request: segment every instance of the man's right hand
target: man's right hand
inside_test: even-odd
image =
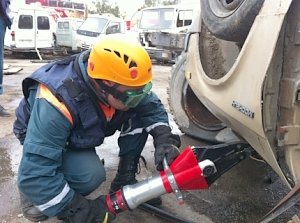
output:
[[[81,195],[77,193],[74,197],[70,204],[67,205],[62,212],[57,215],[58,220],[62,220],[66,223],[108,223],[112,221],[115,217],[112,213],[109,212],[105,201],[105,197],[103,195],[98,197],[94,200],[90,200],[85,198]]]

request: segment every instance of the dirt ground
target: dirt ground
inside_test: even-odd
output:
[[[166,209],[190,222],[200,223],[207,223],[242,222],[249,223],[256,222],[278,202],[286,193],[288,189],[274,173],[265,163],[249,159],[236,166],[225,174],[212,185],[209,190],[201,191],[192,191],[184,192],[185,205],[179,205],[176,200],[173,194],[164,195],[162,208]],[[4,95],[0,96],[0,104],[6,108],[13,116],[9,118],[0,117],[0,213],[0,223],[18,223],[29,222],[21,214],[18,195],[16,185],[16,179],[18,167],[22,152],[22,149],[12,132],[12,124],[15,118],[14,111],[20,100],[22,95],[21,86],[21,81],[33,71],[42,65],[42,63],[34,63],[27,59],[5,59],[5,63],[13,67],[20,67],[24,69],[17,74],[9,75],[4,75],[4,87],[5,91]],[[107,194],[109,183],[116,173],[118,161],[117,157],[118,149],[116,142],[117,134],[106,139],[104,143],[97,150],[99,157],[104,158],[107,175],[107,181],[88,197],[94,198],[102,194]],[[163,65],[154,65],[153,69],[154,73],[154,84],[153,91],[157,93],[169,112],[166,90],[168,85],[168,77],[170,74],[171,66]],[[162,222],[160,223],[168,222],[141,210],[137,209],[136,210],[125,212],[117,216],[115,222],[125,223],[145,222],[143,223]],[[153,162],[153,152],[152,139],[150,136],[143,152],[148,164],[148,170],[142,164],[142,170],[138,177],[141,180],[156,174]],[[189,145],[204,145],[205,143],[188,137],[184,135],[179,131],[170,114],[170,120],[174,132],[181,134],[182,144],[182,149]],[[296,206],[277,219],[271,222],[279,223],[285,222],[299,210]],[[52,218],[44,222],[53,223],[57,222],[56,218]]]

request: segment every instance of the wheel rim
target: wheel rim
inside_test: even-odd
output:
[[[243,0],[220,0],[220,1],[224,8],[225,8],[229,10],[233,10],[237,8],[241,3]]]
[[[183,90],[183,94],[182,99],[183,107],[188,116],[195,125],[205,130],[212,131],[217,131],[222,129],[226,127],[227,126],[223,123],[212,114],[199,100],[188,85],[187,81],[184,85]]]
[[[240,5],[246,0],[210,0],[209,3],[212,10],[215,15],[219,17],[226,17],[230,15],[236,10],[240,7]]]

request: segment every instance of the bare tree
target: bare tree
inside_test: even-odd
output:
[[[178,4],[179,1],[177,0],[166,0],[162,1],[162,4],[165,5],[173,5]]]
[[[145,4],[144,2],[144,7],[151,7],[159,5],[171,5],[178,4],[179,2],[179,0],[144,0]]]
[[[144,3],[145,7],[151,7],[156,6],[159,2],[159,0],[145,0],[145,5]]]
[[[95,6],[96,6],[96,10],[98,11],[95,11],[99,14],[110,13],[116,16],[116,17],[120,17],[120,11],[118,6],[116,5],[112,6],[108,1],[109,0],[97,0]]]

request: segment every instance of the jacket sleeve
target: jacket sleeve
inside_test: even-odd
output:
[[[165,126],[169,127],[169,122],[168,115],[163,104],[162,103],[155,93],[151,92],[150,93],[136,108],[132,109],[142,122],[144,124],[143,125],[147,132],[150,132],[155,128],[159,126]]]
[[[1,12],[0,14],[3,15],[3,18],[7,27],[10,29],[11,25],[13,21],[13,14],[11,10],[10,3],[11,5],[11,1],[9,0],[1,0],[1,9],[0,7]]]
[[[59,170],[62,164],[62,157],[72,126],[65,116],[46,100],[42,98],[43,99],[36,99],[31,113],[23,149],[23,156],[19,167],[18,178],[18,187],[43,213],[49,216],[54,216],[62,210],[64,206],[70,202],[74,196],[74,192],[65,181],[63,173]]]

